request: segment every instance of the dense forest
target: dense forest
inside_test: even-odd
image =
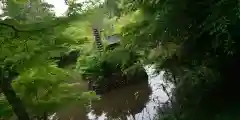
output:
[[[164,71],[163,77],[165,82],[170,83],[174,86],[171,90],[171,95],[168,94],[170,104],[165,105],[166,109],[159,111],[156,120],[240,120],[240,100],[238,88],[240,84],[237,71],[240,66],[240,41],[236,40],[240,38],[240,0],[203,0],[199,1],[185,0],[85,0],[81,1],[75,0],[63,0],[68,9],[61,15],[57,15],[53,5],[43,0],[0,0],[0,120],[48,120],[50,116],[70,103],[75,103],[82,106],[101,99],[101,95],[115,89],[147,82],[148,76],[144,68],[148,65],[154,65],[154,74],[159,74]],[[162,89],[166,91],[164,85]]]

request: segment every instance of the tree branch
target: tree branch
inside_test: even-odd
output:
[[[5,23],[0,22],[0,25],[12,28],[14,31],[18,32],[19,31],[15,26]]]
[[[16,38],[18,35],[19,30],[14,26],[9,24],[4,23],[0,23],[1,26],[4,26],[9,27],[14,30],[14,36],[11,38]]]
[[[51,24],[46,24],[42,22],[39,23],[29,24],[22,25],[11,19],[3,20],[2,22],[0,19],[0,26],[5,26],[10,28],[14,30],[14,36],[10,39],[19,37],[18,34],[18,33],[23,32],[35,32],[42,31],[56,27],[62,24],[67,24],[67,23],[75,20],[82,15],[75,15],[77,16],[72,16],[56,18],[56,19],[49,21],[47,22]],[[36,26],[41,26],[40,28],[34,29],[30,29],[33,28]],[[22,29],[19,29],[20,28]]]

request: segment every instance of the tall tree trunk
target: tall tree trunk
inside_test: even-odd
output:
[[[14,112],[18,118],[20,120],[30,120],[30,119],[25,107],[20,99],[16,94],[14,90],[11,85],[11,81],[7,79],[1,79],[0,84],[1,89],[7,100],[12,107],[12,108]]]

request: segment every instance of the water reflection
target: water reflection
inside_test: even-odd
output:
[[[146,70],[149,76],[149,81],[145,83],[140,83],[142,84],[128,86],[120,89],[117,89],[103,95],[101,100],[94,102],[90,106],[86,108],[80,107],[77,105],[72,105],[67,108],[64,108],[64,110],[58,112],[56,116],[58,116],[59,120],[116,120],[114,119],[121,120],[154,120],[156,116],[158,108],[161,107],[161,103],[167,102],[168,98],[165,92],[161,88],[161,84],[165,84],[163,81],[163,72],[157,75],[153,75],[154,70],[150,67],[146,67]]]
[[[67,107],[66,107],[62,109],[56,113],[52,120],[88,120],[88,117],[86,116],[88,113],[84,107],[83,106],[76,103],[77,104],[72,104]]]
[[[91,109],[92,111],[90,115],[89,113],[89,116],[93,116],[93,115],[97,116],[101,116],[104,113],[107,118],[111,119],[122,118],[120,119],[126,120],[128,115],[134,115],[141,112],[145,107],[147,103],[149,100],[149,96],[152,93],[151,88],[148,84],[147,81],[146,83],[138,84],[140,85],[129,86],[119,89],[115,90],[103,95],[101,100],[96,102],[92,103]],[[93,118],[94,120],[97,118]]]

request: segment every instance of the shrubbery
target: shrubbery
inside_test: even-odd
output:
[[[102,53],[96,53],[89,55],[81,56],[79,59],[77,68],[81,73],[84,79],[89,81],[92,82],[91,85],[94,85],[104,91],[107,91],[108,89],[117,88],[123,85],[126,85],[131,83],[134,81],[138,81],[138,78],[142,77],[136,77],[141,75],[146,78],[146,74],[142,65],[138,64],[138,54],[133,51],[126,49],[122,47],[117,47],[117,48],[111,51],[106,51]],[[102,89],[106,88],[106,90]]]

